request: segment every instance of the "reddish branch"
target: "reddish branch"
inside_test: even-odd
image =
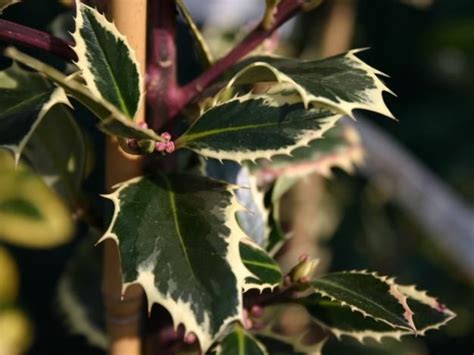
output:
[[[178,86],[176,80],[176,45],[175,41],[176,9],[175,0],[150,0],[150,19],[152,27],[150,50],[147,72],[147,101],[151,109],[150,125],[157,130],[165,122],[174,117],[188,104],[194,101],[198,96],[227,70],[257,47],[277,29],[300,11],[304,0],[282,0],[278,6],[274,21],[271,27],[265,30],[260,24],[252,31],[231,51],[193,81],[182,87]],[[46,33],[4,20],[0,20],[0,41],[43,50],[69,60],[77,59],[76,55],[70,47],[70,43]]]
[[[72,43],[66,41],[41,31],[18,24],[4,19],[0,19],[0,41],[1,41],[26,47],[31,48],[39,49],[58,56],[68,60],[77,60],[77,57],[75,53],[71,48]]]
[[[172,115],[170,111],[170,107],[175,107],[180,105],[180,98],[179,100],[180,89],[177,84],[176,71],[176,45],[175,41],[176,23],[176,4],[174,0],[151,0],[149,4],[149,20],[151,24],[151,32],[148,51],[147,72],[147,100],[149,111],[147,118],[152,128],[157,129],[161,127]]]
[[[275,18],[271,27],[267,29],[263,29],[261,25],[258,26],[251,32],[232,50],[225,56],[219,60],[210,68],[194,80],[181,89],[181,99],[179,107],[175,107],[173,112],[176,113],[189,103],[193,101],[200,93],[217,79],[228,69],[245,56],[255,49],[277,29],[288,20],[298,13],[301,9],[303,2],[302,0],[284,0],[279,4]]]

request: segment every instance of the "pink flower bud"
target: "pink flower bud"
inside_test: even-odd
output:
[[[138,124],[140,128],[145,129],[149,128],[148,127],[147,123],[143,121],[144,122],[141,122]]]
[[[160,152],[161,152],[165,151],[167,147],[167,143],[163,142],[156,142],[155,147],[156,150]]]
[[[253,321],[251,319],[247,318],[245,319],[244,320],[244,328],[247,329],[251,329],[253,326]]]
[[[165,132],[161,134],[161,136],[164,140],[168,141],[172,138],[171,137],[170,133],[166,132]]]
[[[309,259],[309,255],[307,254],[302,254],[301,256],[300,254],[299,260],[300,262],[307,261]]]
[[[165,152],[166,151],[168,153],[173,153],[175,150],[175,146],[174,142],[168,142],[164,144],[166,144]]]
[[[251,309],[251,314],[253,317],[258,318],[262,317],[264,313],[264,309],[261,306],[257,305],[253,305]]]

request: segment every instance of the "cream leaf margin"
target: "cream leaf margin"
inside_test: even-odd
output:
[[[225,320],[216,334],[211,334],[208,314],[203,323],[198,324],[190,305],[190,302],[184,302],[179,299],[175,301],[168,295],[162,294],[154,285],[154,277],[152,269],[155,266],[151,264],[137,266],[138,277],[134,282],[123,283],[122,290],[122,296],[128,287],[134,284],[138,284],[142,286],[147,297],[149,312],[155,302],[165,307],[169,312],[172,318],[175,329],[182,323],[186,330],[186,334],[190,332],[194,332],[198,338],[203,352],[207,351],[214,341],[227,331],[228,326],[234,322],[239,321],[243,324],[243,302],[241,290],[243,289],[246,277],[253,276],[242,263],[240,256],[239,243],[247,237],[240,228],[237,222],[236,213],[242,209],[234,193],[235,185],[228,185],[227,191],[232,194],[230,205],[226,207],[225,214],[226,225],[229,229],[231,233],[227,240],[228,246],[226,258],[237,279],[237,286],[239,301],[236,313]],[[119,242],[118,236],[112,231],[120,212],[120,192],[128,187],[141,181],[144,177],[137,177],[114,186],[116,189],[113,193],[102,196],[114,202],[114,214],[107,230],[97,243],[98,244],[107,239],[114,240],[118,246]]]

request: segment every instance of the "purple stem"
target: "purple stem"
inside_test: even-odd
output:
[[[174,117],[182,108],[194,100],[200,93],[217,79],[227,70],[257,47],[277,29],[288,20],[298,13],[301,9],[303,2],[302,0],[284,0],[279,4],[273,24],[269,29],[263,29],[260,24],[251,32],[231,51],[225,56],[219,60],[210,68],[194,80],[183,87],[180,94],[180,100],[176,106],[169,109]]]
[[[147,100],[149,111],[148,120],[151,127],[156,130],[160,128],[164,123],[170,119],[170,114],[169,109],[177,105],[180,90],[177,84],[176,75],[176,44],[175,40],[176,20],[176,5],[175,0],[151,0],[149,4],[149,20],[151,24],[151,33],[148,51],[147,70]]]
[[[0,40],[9,43],[31,48],[39,49],[53,54],[65,59],[72,60],[77,60],[77,57],[75,53],[71,48],[72,43],[53,36],[47,33],[31,28],[6,20],[0,18]]]

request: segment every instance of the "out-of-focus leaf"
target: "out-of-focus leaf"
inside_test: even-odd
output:
[[[98,231],[91,230],[88,235],[77,248],[76,252],[69,261],[65,270],[60,279],[58,289],[58,298],[62,313],[65,315],[66,322],[70,328],[71,332],[85,336],[89,343],[101,348],[106,349],[108,343],[105,326],[105,308],[102,301],[101,282],[102,284],[102,249],[94,245],[100,235]]]
[[[36,172],[68,203],[71,208],[74,208],[77,201],[79,190],[84,176],[86,153],[85,141],[82,132],[72,116],[64,106],[59,105],[52,108],[34,132],[24,150],[24,155],[28,160]]]
[[[72,236],[73,226],[70,214],[67,208],[41,179],[26,168],[21,167],[15,170],[13,158],[4,151],[0,151],[0,240],[21,246],[39,248],[53,247],[68,242]]]
[[[25,314],[21,311],[17,309],[6,309],[0,311],[0,346],[1,354],[12,355],[22,354],[26,352],[32,343],[33,337],[33,331],[30,322]]]
[[[115,213],[108,229],[101,240],[108,239],[115,240],[119,248],[125,287],[132,283],[139,283],[144,288],[150,310],[154,303],[159,303],[169,311],[175,325],[182,323],[187,332],[194,332],[199,339],[202,350],[206,351],[216,338],[220,337],[230,323],[242,319],[242,289],[246,278],[252,275],[246,268],[240,257],[239,242],[247,238],[238,225],[235,214],[240,208],[232,190],[234,186],[202,176],[184,175],[158,175],[158,176],[134,179],[124,183],[113,193],[107,196],[115,203]]]
[[[196,24],[193,20],[191,15],[186,5],[184,0],[177,0],[176,3],[188,27],[194,38],[198,52],[202,61],[206,67],[210,67],[214,61],[214,57],[205,39]]]
[[[19,275],[17,267],[15,261],[11,255],[5,247],[0,246],[0,309],[2,306],[12,304],[15,300],[17,296],[19,288]]]
[[[16,3],[18,3],[22,0],[0,0],[0,16],[6,8]]]
[[[315,140],[309,143],[309,146],[296,149],[292,151],[291,156],[277,156],[270,162],[262,162],[254,172],[257,176],[258,181],[265,183],[271,182],[283,176],[286,178],[276,182],[273,191],[272,199],[277,200],[297,181],[301,178],[313,173],[317,173],[325,177],[330,177],[332,168],[340,168],[348,172],[352,172],[354,167],[358,165],[362,162],[364,154],[364,150],[357,131],[352,126],[338,126],[328,131],[322,139]]]
[[[49,110],[55,105],[59,103],[69,104],[67,98],[63,90],[52,85],[39,74],[23,70],[18,65],[14,64],[5,70],[0,72],[0,146],[4,146],[14,152],[16,162],[20,157],[21,153],[30,138]]]
[[[265,0],[266,7],[262,21],[262,26],[263,28],[268,30],[269,29],[273,26],[274,21],[274,17],[277,11],[277,7],[279,3],[282,0]]]
[[[79,68],[88,88],[94,96],[98,97],[112,104],[128,117],[133,118],[138,109],[140,101],[143,96],[143,80],[134,51],[129,45],[125,36],[120,33],[117,28],[95,9],[84,4],[80,0],[76,0],[76,29],[73,35],[75,43],[74,50],[79,58],[76,64]]]
[[[247,209],[237,212],[238,223],[245,233],[259,245],[264,245],[269,233],[269,229],[267,225],[269,212],[264,205],[264,193],[257,185],[256,177],[250,173],[248,168],[231,161],[220,162],[214,159],[202,159],[202,173],[205,175],[215,179],[226,181],[241,187],[236,192],[239,203]]]

